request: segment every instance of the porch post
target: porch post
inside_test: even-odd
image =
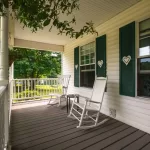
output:
[[[8,89],[9,73],[9,72],[8,68],[9,70],[8,55],[9,54],[8,47],[8,10],[9,9],[5,8],[4,9],[6,13],[6,15],[5,16],[1,16],[1,36],[0,53],[0,87],[1,85],[3,86],[7,86],[6,89],[4,99],[4,123],[3,121],[4,125],[4,132],[5,138],[4,136],[5,145],[5,149],[8,145],[9,135],[9,111],[8,100],[9,102],[8,93],[9,92]]]
[[[6,8],[6,16],[1,16],[1,38],[0,53],[0,81],[8,81],[9,76],[8,69],[8,65],[9,67],[8,62],[8,11]]]

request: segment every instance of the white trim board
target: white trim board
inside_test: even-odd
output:
[[[15,38],[14,41],[14,46],[17,47],[28,48],[32,49],[45,50],[59,52],[63,52],[64,50],[64,46],[62,45],[58,45],[45,43],[33,41],[26,40],[20,39]]]

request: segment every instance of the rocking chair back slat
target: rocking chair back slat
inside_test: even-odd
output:
[[[103,95],[104,93],[107,80],[107,78],[101,77],[97,77],[97,79],[96,79],[94,84],[93,89],[91,100],[93,101],[102,103],[103,99]]]
[[[58,84],[62,86],[63,90],[63,94],[67,95],[65,94],[67,94],[67,90],[68,88],[69,82],[71,75],[62,75],[58,77]]]

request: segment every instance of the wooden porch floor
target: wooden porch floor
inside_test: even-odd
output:
[[[150,150],[150,135],[137,129],[118,121],[111,119],[107,122],[99,127],[87,130],[80,130],[76,128],[78,122],[67,117],[66,110],[62,110],[59,108],[53,107],[49,107],[47,104],[42,106],[38,106],[29,108],[16,109],[12,110],[11,134],[11,138],[12,150],[65,150],[79,150],[83,149],[88,150],[102,150],[100,149],[107,150]],[[100,118],[101,119],[105,117],[104,115],[101,115]]]

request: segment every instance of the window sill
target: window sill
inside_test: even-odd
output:
[[[94,88],[91,87],[87,87],[81,86],[80,88],[92,89]]]
[[[143,99],[145,102],[150,102],[150,97],[145,97],[139,96],[135,96],[135,98],[137,98],[139,100]]]
[[[83,87],[74,87],[77,88],[89,90],[92,90],[94,88],[90,87],[86,87],[82,86]]]

